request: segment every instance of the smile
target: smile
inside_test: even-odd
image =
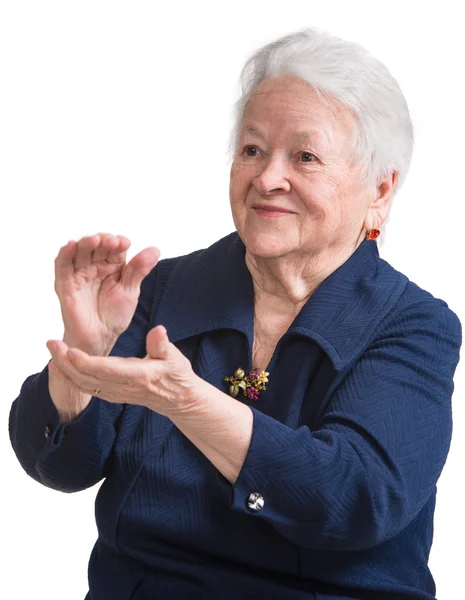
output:
[[[257,215],[263,218],[267,219],[274,219],[283,217],[288,216],[294,214],[294,213],[289,212],[277,211],[273,211],[264,209],[254,208],[253,210],[255,211]]]

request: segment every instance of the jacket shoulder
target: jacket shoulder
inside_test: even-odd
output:
[[[459,342],[461,342],[462,336],[462,327],[461,322],[457,314],[452,310],[444,299],[437,297],[411,280],[404,274],[399,271],[383,259],[379,259],[383,269],[392,273],[402,275],[406,282],[403,290],[393,308],[380,325],[384,328],[390,324],[401,321],[405,318],[414,317],[417,323],[423,322],[425,326],[436,327],[450,331]]]

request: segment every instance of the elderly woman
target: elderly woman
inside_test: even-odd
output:
[[[89,560],[89,600],[209,599],[434,599],[435,584],[427,564],[432,540],[436,485],[447,456],[451,437],[451,399],[461,343],[461,322],[445,302],[419,287],[379,256],[376,239],[388,215],[394,194],[405,178],[413,149],[412,127],[405,99],[387,68],[360,47],[314,29],[304,29],[264,46],[248,59],[242,72],[243,94],[238,103],[231,145],[230,203],[236,230],[207,248],[160,262],[158,248],[146,248],[126,264],[128,238],[102,233],[63,245],[55,259],[56,283],[64,324],[64,338],[46,343],[53,358],[41,372],[27,377],[10,412],[10,437],[17,456],[26,473],[44,485],[67,493],[86,489],[104,478],[96,499],[97,540]]]

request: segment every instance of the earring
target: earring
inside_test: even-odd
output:
[[[369,240],[373,240],[377,238],[380,234],[380,231],[377,229],[370,229],[372,230],[367,230],[366,235],[366,239]]]

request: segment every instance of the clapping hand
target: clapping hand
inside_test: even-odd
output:
[[[166,329],[163,325],[158,325],[148,332],[146,339],[147,355],[142,359],[134,357],[125,358],[113,356],[92,356],[77,348],[70,348],[65,342],[58,340],[48,340],[47,346],[53,358],[53,365],[78,388],[84,392],[114,403],[125,403],[146,406],[162,415],[171,416],[182,414],[190,409],[196,402],[199,379],[192,369],[190,362],[174,344],[169,341]]]

